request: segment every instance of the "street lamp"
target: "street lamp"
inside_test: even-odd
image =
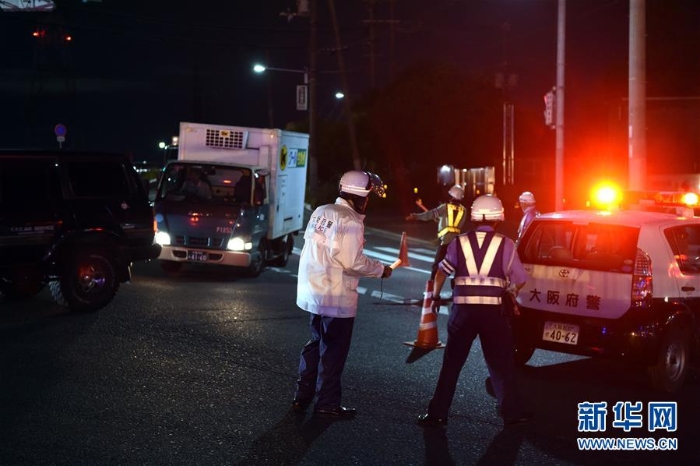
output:
[[[253,66],[253,71],[257,73],[263,73],[268,70],[275,71],[297,73],[304,73],[304,84],[308,84],[308,68],[302,69],[304,70],[283,68],[271,67],[258,63]]]
[[[253,67],[253,71],[259,74],[261,74],[269,70],[272,71],[288,72],[293,73],[304,73],[304,85],[297,85],[296,92],[296,110],[305,111],[309,110],[308,86],[309,80],[308,68],[300,69],[295,69],[272,67],[257,63]],[[268,109],[269,123],[271,127],[274,127],[273,115],[272,114],[272,91],[270,86],[270,82],[268,79]],[[313,125],[312,118],[313,111],[311,111],[309,123],[310,131]]]
[[[259,74],[268,70],[275,71],[297,73],[303,73],[304,77],[304,86],[297,86],[297,109],[308,111],[309,148],[308,149],[309,171],[309,181],[310,185],[315,187],[317,183],[316,152],[316,90],[315,54],[311,53],[310,63],[312,67],[304,67],[302,70],[294,69],[271,67],[258,63],[253,66],[253,71]],[[271,107],[271,92],[268,81],[268,106],[270,114],[270,120],[272,120]],[[311,51],[315,50],[315,45],[310,47]],[[316,21],[312,14],[312,23]],[[312,39],[314,35],[312,32]]]

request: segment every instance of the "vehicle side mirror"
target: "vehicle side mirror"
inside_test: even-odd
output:
[[[254,197],[253,202],[255,206],[258,206],[263,204],[265,197],[265,193],[263,187],[257,186],[254,190]]]

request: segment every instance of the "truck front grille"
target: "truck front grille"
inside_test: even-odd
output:
[[[200,237],[181,235],[175,235],[175,244],[181,246],[200,247],[217,248],[221,248],[223,244],[224,238],[218,237]]]

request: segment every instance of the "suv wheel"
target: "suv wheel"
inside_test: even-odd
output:
[[[686,333],[679,326],[671,326],[666,333],[658,355],[656,364],[648,368],[653,388],[670,393],[676,392],[683,384],[687,375],[690,353],[689,340]]]
[[[116,293],[119,285],[115,272],[115,267],[109,255],[103,251],[96,249],[85,249],[70,259],[64,267],[60,277],[50,283],[50,290],[57,303],[67,306],[74,310],[84,312],[93,312],[107,305],[112,300]]]

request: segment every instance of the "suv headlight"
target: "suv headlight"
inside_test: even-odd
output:
[[[162,246],[171,244],[171,240],[170,236],[167,232],[161,231],[157,231],[154,238],[156,243],[161,245]]]
[[[247,241],[240,237],[235,237],[228,240],[227,249],[235,251],[239,251],[250,250],[252,249],[252,241]]]

